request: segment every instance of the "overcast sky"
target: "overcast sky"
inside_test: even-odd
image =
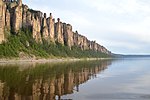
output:
[[[34,9],[39,10],[48,14],[48,16],[50,12],[52,13],[54,18],[60,18],[62,22],[70,23],[73,27],[74,31],[78,30],[79,33],[88,37],[88,39],[92,40],[96,40],[96,42],[104,46],[108,49],[114,53],[129,54],[150,54],[150,0],[23,0],[23,3],[28,5],[30,9],[31,8]]]

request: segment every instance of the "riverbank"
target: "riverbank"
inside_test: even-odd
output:
[[[84,61],[91,60],[100,60],[113,59],[111,58],[50,58],[46,59],[42,58],[38,59],[31,59],[33,58],[29,59],[22,59],[17,58],[13,59],[0,59],[0,64],[4,64],[7,63],[5,64],[19,63],[33,63],[31,62],[38,63],[50,63],[65,62],[79,61],[83,61],[86,60]]]

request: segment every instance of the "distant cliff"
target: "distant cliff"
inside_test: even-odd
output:
[[[12,34],[16,35],[20,33],[18,32],[22,29],[30,30],[32,34],[32,38],[38,43],[42,44],[43,42],[43,40],[48,42],[55,43],[59,43],[65,46],[68,46],[70,49],[71,51],[71,47],[75,46],[81,49],[82,50],[90,50],[103,53],[110,55],[112,53],[109,51],[104,47],[94,41],[92,41],[88,40],[85,36],[78,34],[77,30],[76,32],[73,32],[72,30],[72,25],[61,22],[59,18],[58,18],[56,23],[55,20],[52,15],[52,13],[47,17],[45,12],[44,14],[40,11],[29,9],[27,5],[22,4],[22,0],[0,0],[0,43],[4,42],[2,41],[7,41],[6,35],[6,31],[11,33]]]

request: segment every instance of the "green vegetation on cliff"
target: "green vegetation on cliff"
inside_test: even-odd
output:
[[[20,58],[25,57],[31,58],[34,57],[46,58],[53,57],[74,57],[78,58],[91,57],[109,57],[109,55],[103,53],[90,50],[86,50],[84,51],[77,47],[72,47],[71,50],[66,46],[64,46],[59,43],[53,44],[55,43],[48,43],[48,42],[43,40],[43,43],[38,43],[31,37],[32,33],[30,31],[26,30],[25,31],[21,30],[23,31],[19,31],[19,34],[15,35],[10,34],[12,35],[7,36],[7,41],[6,41],[1,44],[0,45],[0,58],[5,58],[22,57]]]

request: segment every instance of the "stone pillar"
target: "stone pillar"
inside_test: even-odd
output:
[[[63,31],[63,27],[62,23],[61,23],[59,18],[56,20],[58,21],[55,25],[55,38],[57,42],[63,45],[64,45]]]
[[[4,32],[5,20],[5,9],[6,9],[5,5],[2,0],[0,0],[0,44],[3,43],[1,42],[5,40],[4,36]]]
[[[32,22],[31,17],[32,17],[31,12],[27,11],[26,20],[26,24],[28,28],[32,26]]]
[[[83,49],[86,50],[88,49],[88,41],[86,37],[84,35],[83,40]]]
[[[87,38],[87,50],[90,50],[91,47],[90,42]]]
[[[73,32],[73,37],[74,45],[77,46],[78,46],[78,34],[77,30],[74,34]]]
[[[26,28],[27,26],[27,16],[28,6],[24,5],[23,8],[23,13],[22,24],[23,28]]]
[[[42,23],[42,35],[43,39],[48,40],[49,39],[49,35],[48,30],[46,19],[46,13],[44,13],[44,17]]]
[[[8,9],[6,12],[6,14],[5,25],[8,31],[10,31],[10,13]]]
[[[19,33],[18,32],[22,27],[22,0],[19,0],[18,3],[18,4],[15,9],[14,11],[13,22],[13,30],[15,33]]]
[[[38,18],[36,19],[33,18],[33,22],[32,31],[32,35],[36,42],[38,43],[42,43],[42,40],[40,30],[41,32],[40,20]]]
[[[92,41],[92,49],[93,51],[97,51],[97,45],[96,41]]]
[[[54,27],[55,23],[55,19],[53,19],[52,14],[53,13],[50,13],[50,17],[47,19],[48,29],[50,40],[50,41],[54,43],[55,42],[55,38],[54,35],[55,37]]]
[[[83,42],[83,36],[82,35],[78,35],[78,47],[82,50],[84,49],[83,45],[84,47]]]
[[[18,6],[22,6],[22,0],[18,0]]]
[[[71,50],[71,48],[74,44],[73,37],[72,26],[69,24],[65,24],[64,22],[63,27],[63,32],[64,38],[64,42]]]

